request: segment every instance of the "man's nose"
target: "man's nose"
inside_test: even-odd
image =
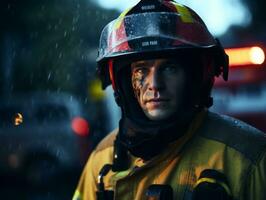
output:
[[[148,82],[149,81],[148,89],[151,90],[159,90],[163,88],[163,80],[162,80],[163,78],[160,73],[158,69],[154,68],[153,68],[150,73],[149,78]]]

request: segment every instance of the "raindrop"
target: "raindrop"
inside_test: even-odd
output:
[[[62,57],[62,52],[60,52],[58,58],[61,59]]]
[[[49,72],[47,79],[49,81],[51,77],[51,72]]]
[[[58,43],[55,44],[55,49],[59,48],[58,47]]]
[[[66,78],[68,82],[70,79],[70,74],[69,75],[68,73]]]
[[[72,19],[72,24],[76,24],[78,21],[80,17],[79,15],[75,15],[77,16]]]
[[[56,156],[59,157],[63,156],[62,155],[61,151],[59,150],[56,151]]]
[[[84,101],[84,104],[87,104],[88,102],[88,98],[86,97]]]
[[[72,31],[75,31],[76,27],[75,29],[75,26],[72,26]]]
[[[64,37],[68,36],[67,35],[67,31],[64,32]]]

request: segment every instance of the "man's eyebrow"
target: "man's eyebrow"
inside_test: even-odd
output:
[[[131,66],[135,68],[139,67],[143,67],[152,65],[153,61],[138,61],[134,63],[133,62]]]

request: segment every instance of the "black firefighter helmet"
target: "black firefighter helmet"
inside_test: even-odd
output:
[[[214,77],[223,74],[224,81],[228,78],[228,57],[225,53],[218,40],[213,37],[200,17],[190,8],[170,0],[141,0],[139,3],[123,12],[118,18],[106,25],[101,34],[97,60],[97,71],[102,83],[103,89],[112,84],[115,93],[119,96],[119,87],[117,87],[118,81],[117,72],[121,69],[118,69],[129,65],[114,64],[114,61],[127,61],[138,60],[148,58],[154,58],[166,55],[171,55],[175,57],[179,55],[189,55],[202,53],[213,59],[212,66],[212,70],[208,69],[203,69],[203,80],[211,83],[205,84],[208,88],[208,92],[204,92],[203,103],[208,107],[213,104],[208,101],[213,82]],[[182,58],[188,59],[192,56],[186,56]],[[198,67],[205,66],[210,67],[206,65],[199,65]]]

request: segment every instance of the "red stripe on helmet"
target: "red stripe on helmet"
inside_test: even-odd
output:
[[[130,51],[131,49],[129,45],[127,40],[128,36],[126,33],[124,21],[123,20],[125,19],[120,19],[123,21],[118,23],[120,23],[120,25],[119,26],[115,28],[115,29],[110,36],[109,43],[110,50],[109,51],[113,53],[120,52]],[[123,41],[122,43],[120,42]],[[118,43],[119,45],[116,44]]]

